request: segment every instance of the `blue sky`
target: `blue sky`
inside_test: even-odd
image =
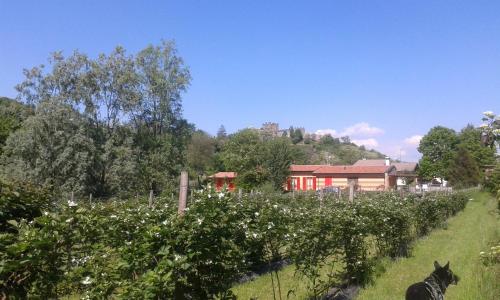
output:
[[[437,124],[459,130],[468,123],[480,124],[481,113],[486,110],[500,111],[500,1],[185,1],[0,1],[0,96],[16,97],[14,86],[23,79],[22,70],[45,62],[50,52],[61,49],[68,54],[77,49],[92,56],[102,52],[108,53],[117,45],[123,45],[131,54],[162,39],[175,39],[180,54],[189,66],[193,77],[192,84],[183,98],[184,116],[199,128],[214,135],[222,123],[229,133],[248,126],[258,127],[265,121],[278,122],[281,127],[304,126],[309,133],[321,130],[338,134],[350,133],[352,139],[398,158],[415,161],[419,157],[415,149],[419,137]]]

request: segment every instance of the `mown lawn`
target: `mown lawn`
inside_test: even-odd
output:
[[[433,261],[436,260],[443,264],[450,260],[450,267],[461,279],[457,286],[450,286],[446,293],[446,299],[463,300],[479,299],[484,300],[500,299],[500,266],[485,267],[480,263],[479,252],[488,249],[492,241],[500,239],[500,220],[495,210],[495,202],[487,193],[476,193],[465,210],[449,220],[447,229],[434,230],[429,236],[422,239],[415,243],[412,257],[385,263],[386,271],[371,285],[361,291],[357,300],[388,299],[403,299],[407,287],[412,283],[423,280],[433,269]]]
[[[479,260],[479,252],[489,249],[491,241],[500,239],[500,220],[495,210],[497,204],[488,194],[479,192],[474,194],[465,211],[448,220],[448,228],[434,230],[430,235],[419,240],[414,245],[412,257],[400,259],[395,261],[385,260],[380,263],[377,269],[385,269],[380,276],[374,280],[374,284],[369,286],[362,290],[356,300],[403,299],[407,287],[412,283],[423,280],[433,269],[434,259],[443,264],[450,260],[451,269],[462,278],[457,286],[450,286],[446,293],[446,299],[481,300],[500,299],[500,266],[485,268]],[[239,299],[273,299],[272,287],[270,274],[266,274],[253,281],[233,287],[233,291]],[[295,267],[291,265],[279,271],[283,299],[287,299],[287,291],[294,290],[288,299],[308,299],[307,281],[294,276]]]

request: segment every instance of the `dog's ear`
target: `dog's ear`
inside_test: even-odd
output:
[[[434,266],[436,270],[440,268],[441,268],[441,267],[437,261],[434,261]]]
[[[447,263],[443,268],[445,269],[449,269],[449,260]]]

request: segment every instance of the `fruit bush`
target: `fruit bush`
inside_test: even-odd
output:
[[[395,257],[409,254],[411,241],[443,223],[446,219],[464,208],[468,200],[468,196],[459,192],[447,195],[429,194],[422,198],[415,196],[402,197],[393,193],[367,194],[353,202],[308,194],[285,195],[275,194],[238,195],[210,190],[195,191],[183,216],[177,216],[175,204],[164,198],[156,199],[153,207],[148,207],[146,201],[116,201],[90,204],[61,201],[53,202],[42,192],[38,193],[40,200],[23,188],[3,187],[0,194],[3,221],[0,236],[0,298],[55,298],[65,295],[76,295],[90,299],[113,297],[128,299],[144,298],[149,299],[167,298],[176,299],[232,299],[231,286],[248,272],[277,261],[290,258],[295,265],[298,274],[307,278],[313,296],[319,296],[333,285],[347,282],[363,283],[370,279],[373,258],[384,256]],[[321,276],[321,269],[326,267],[330,270],[326,278]],[[275,274],[279,291],[279,277]]]

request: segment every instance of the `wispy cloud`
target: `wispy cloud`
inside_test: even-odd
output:
[[[323,136],[328,134],[332,136],[332,137],[336,137],[337,135],[337,131],[334,129],[320,129],[316,131],[315,134],[319,136]]]
[[[379,135],[384,133],[384,130],[381,129],[376,127],[372,126],[365,122],[360,122],[362,123],[358,123],[346,128],[345,129],[341,134],[341,135],[354,136],[362,136],[369,137]]]
[[[334,137],[348,136],[353,137],[370,137],[380,135],[384,133],[383,129],[373,126],[366,122],[361,122],[345,128],[340,132],[335,129],[328,128],[326,129],[320,129],[315,132],[316,135],[321,136],[329,134]]]
[[[369,138],[367,139],[356,139],[352,140],[353,143],[359,146],[363,145],[364,146],[370,148],[374,148],[379,146],[379,144],[377,140],[373,138]]]
[[[414,135],[404,140],[405,144],[413,146],[418,146],[423,136],[419,135]]]

